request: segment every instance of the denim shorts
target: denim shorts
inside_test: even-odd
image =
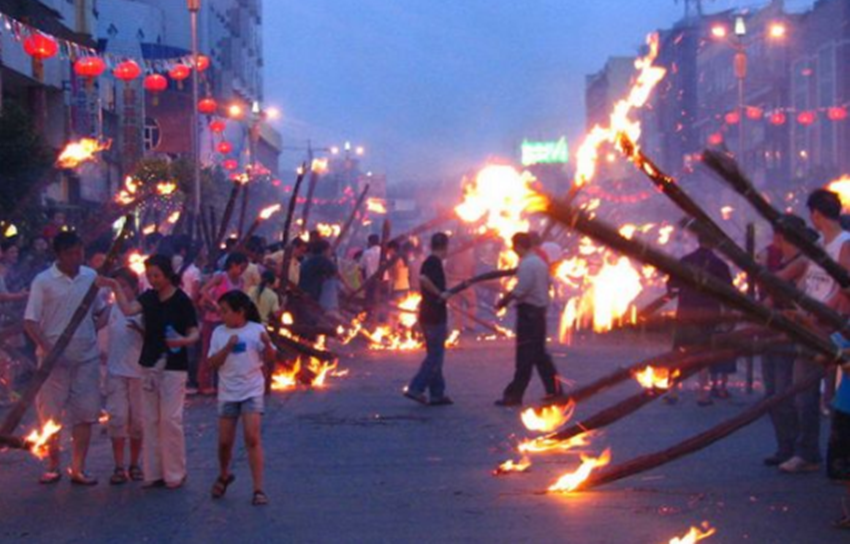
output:
[[[218,401],[218,411],[219,417],[226,418],[239,418],[241,415],[253,413],[264,414],[264,400],[263,396],[257,396],[241,401]]]

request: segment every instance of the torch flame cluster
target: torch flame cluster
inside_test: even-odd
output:
[[[608,465],[611,460],[611,453],[610,449],[606,449],[600,457],[594,457],[583,455],[581,457],[582,462],[578,469],[572,472],[567,473],[561,476],[556,483],[548,488],[548,492],[567,493],[575,491],[588,479],[593,471],[597,469]]]
[[[280,211],[282,207],[281,204],[277,204],[265,208],[260,212],[259,216],[260,220],[267,220],[275,214]]]
[[[644,389],[651,390],[668,390],[673,386],[675,379],[679,376],[679,372],[676,370],[671,371],[670,369],[648,366],[643,370],[636,373],[635,378]]]
[[[688,533],[681,537],[675,537],[669,541],[669,544],[694,544],[699,541],[703,540],[715,534],[717,529],[710,527],[706,521],[701,528],[697,527],[691,527]]]

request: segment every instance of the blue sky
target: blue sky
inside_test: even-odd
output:
[[[279,125],[287,146],[305,145],[309,137],[318,146],[340,144],[347,139],[367,149],[366,167],[388,174],[390,183],[428,182],[449,177],[478,166],[489,157],[513,157],[522,138],[553,139],[566,133],[573,147],[584,129],[584,76],[600,69],[609,55],[633,55],[651,30],[668,26],[682,16],[683,7],[672,0],[265,0],[266,102],[280,107],[285,116]],[[285,151],[282,164],[293,167],[302,158],[297,151]],[[742,3],[722,0],[708,4],[711,10],[736,6]]]

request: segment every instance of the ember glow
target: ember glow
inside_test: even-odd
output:
[[[732,217],[735,210],[732,206],[725,206],[720,209],[722,219],[725,221],[729,221]]]
[[[316,225],[316,229],[323,238],[335,238],[339,236],[341,232],[341,226],[338,224],[332,224],[320,223]]]
[[[611,460],[611,454],[610,449],[606,449],[599,458],[595,458],[582,455],[582,464],[576,471],[562,475],[557,482],[548,488],[548,492],[559,493],[569,493],[579,489],[582,484],[587,480],[593,471],[609,464]]]
[[[137,198],[140,187],[140,183],[131,176],[127,176],[125,179],[123,188],[118,193],[115,198],[115,201],[120,204],[129,205],[133,203]]]
[[[177,189],[177,183],[168,181],[170,182],[161,182],[157,184],[156,189],[157,193],[161,196],[169,196],[175,193]]]
[[[659,40],[657,34],[652,34],[648,39],[649,53],[636,61],[635,66],[638,73],[628,96],[615,105],[610,117],[609,127],[594,126],[577,152],[577,167],[574,183],[574,187],[582,187],[591,181],[596,174],[598,157],[603,144],[615,145],[621,133],[626,134],[631,141],[637,143],[641,135],[641,123],[631,118],[632,113],[646,104],[656,86],[666,76],[666,69],[653,65],[659,53]]]
[[[523,457],[519,461],[509,460],[498,466],[493,472],[493,476],[498,476],[516,473],[523,473],[529,470],[531,466],[531,461],[527,457]]]
[[[281,204],[278,204],[267,207],[260,212],[259,217],[262,220],[267,220],[271,217],[276,213],[280,211],[282,207]]]
[[[69,169],[75,168],[82,163],[95,160],[96,154],[109,149],[111,146],[111,139],[104,142],[90,138],[83,138],[81,140],[67,144],[58,157],[57,162],[57,167]]]
[[[562,426],[571,419],[575,407],[574,403],[571,402],[564,406],[552,406],[544,407],[538,411],[533,408],[526,409],[521,415],[521,420],[528,431],[548,433]]]
[[[696,527],[692,527],[687,534],[681,537],[675,537],[669,541],[669,544],[694,544],[699,541],[703,540],[715,534],[717,529],[711,527],[706,521],[701,528]]]
[[[147,256],[142,254],[138,251],[134,251],[128,255],[128,261],[127,265],[133,272],[139,276],[142,276],[145,272],[145,261],[147,260]]]
[[[50,439],[60,431],[62,427],[52,420],[48,420],[41,429],[32,431],[25,439],[30,451],[39,459],[45,458],[48,454],[48,443]]]

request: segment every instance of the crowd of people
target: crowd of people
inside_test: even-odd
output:
[[[417,317],[427,355],[404,391],[406,398],[430,406],[451,406],[443,370],[450,318],[458,329],[479,305],[474,290],[450,291],[448,287],[474,275],[477,260],[468,248],[451,253],[448,234],[433,234],[426,257],[416,240],[383,242],[370,234],[365,247],[338,258],[330,242],[315,232],[282,248],[255,236],[242,246],[230,239],[219,256],[200,256],[188,237],[151,235],[123,252],[118,270],[103,278],[94,271],[104,262],[106,248],[97,244],[86,247],[58,213],[43,231],[25,246],[15,237],[0,243],[0,325],[8,326],[23,320],[26,333],[8,342],[40,358],[50,351],[92,284],[102,289],[38,396],[37,407],[41,421],[62,419],[71,430],[73,448],[67,475],[74,485],[95,485],[98,481],[86,472],[86,460],[93,424],[98,421],[104,395],[115,464],[110,484],[140,481],[147,487],[181,488],[187,476],[183,416],[186,394],[218,396],[220,472],[210,493],[220,499],[234,480],[230,467],[238,421],[242,421],[254,486],[253,504],[266,504],[260,424],[276,353],[265,325],[279,322],[284,311],[291,312],[303,338],[310,338],[343,322],[342,303],[360,308],[372,324],[393,319],[387,309],[414,291],[422,294]],[[816,373],[825,374],[821,383],[776,406],[770,415],[776,437],[776,450],[763,461],[789,474],[819,471],[822,464],[821,419],[825,413],[832,421],[826,452],[826,472],[830,479],[850,480],[850,382],[840,369],[824,373],[824,361],[801,347],[778,341],[761,357],[766,397],[780,394]],[[495,404],[520,407],[535,368],[547,393],[542,402],[553,403],[564,399],[559,373],[546,349],[547,312],[551,304],[551,269],[560,257],[560,248],[542,243],[535,233],[517,233],[511,242],[519,260],[516,283],[495,304],[497,310],[513,305],[516,309],[515,375]],[[850,311],[850,298],[838,284],[778,232],[760,257],[764,266],[808,295],[846,316]],[[720,335],[730,331],[721,302],[672,278],[667,288],[679,300],[674,345],[678,348],[714,345]],[[807,200],[812,227],[795,215],[784,216],[783,223],[819,243],[834,260],[850,270],[850,234],[841,224],[842,203],[836,194],[818,189]],[[736,371],[736,360],[718,362],[700,373],[696,402],[702,407],[731,396],[728,377]],[[710,237],[701,236],[697,249],[680,260],[732,286],[731,268],[716,254]],[[764,302],[813,328],[828,331],[815,319],[765,292]],[[52,440],[42,483],[51,485],[62,478],[58,440]],[[127,266],[136,252],[147,254],[142,275]],[[831,337],[839,349],[850,349],[850,341],[837,334]],[[677,391],[668,394],[667,403],[679,402]],[[838,524],[846,529],[850,522],[846,515]],[[452,307],[466,309],[452,317]]]
[[[802,346],[781,341],[772,343],[762,357],[762,374],[766,399],[781,394],[812,378],[823,377],[818,383],[779,403],[769,412],[777,448],[764,459],[764,464],[787,474],[820,472],[824,459],[821,436],[822,418],[829,417],[831,426],[826,448],[826,476],[835,481],[850,482],[850,372],[846,369],[830,367],[828,361]],[[762,265],[809,297],[846,316],[850,313],[850,292],[843,288],[822,268],[805,257],[799,248],[787,239],[781,230],[775,230],[771,244],[759,255]],[[811,226],[801,217],[789,213],[781,219],[785,227],[800,233],[812,243],[819,243],[831,259],[850,271],[850,234],[842,224],[842,202],[836,193],[819,188],[810,194],[807,203]],[[678,298],[677,325],[674,343],[676,347],[710,346],[729,328],[721,323],[725,309],[719,301],[672,278],[668,287]],[[697,401],[700,406],[710,406],[715,398],[729,398],[728,376],[736,371],[736,360],[730,360],[712,365],[700,372]],[[711,236],[701,235],[698,248],[680,261],[703,271],[730,286],[733,282],[729,266],[715,253]],[[786,300],[765,292],[760,295],[764,303],[832,339],[837,350],[850,354],[850,340],[837,333],[830,335],[830,329],[815,317],[796,308]],[[845,509],[844,516],[835,523],[842,529],[850,529],[850,513]],[[667,397],[668,402],[677,402],[678,396],[674,393]]]

